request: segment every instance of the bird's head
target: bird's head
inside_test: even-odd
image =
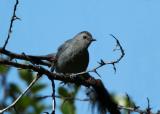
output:
[[[97,40],[93,38],[91,34],[92,33],[90,33],[86,31],[81,31],[83,32],[78,33],[75,37],[77,45],[78,45],[84,48],[88,48],[89,45],[94,41],[95,41]]]

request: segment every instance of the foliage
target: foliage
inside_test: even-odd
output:
[[[58,90],[59,95],[62,97],[61,102],[61,103],[60,107],[63,114],[76,114],[76,113],[75,98],[77,94],[79,89],[80,89],[80,86],[69,84],[68,83],[68,87],[64,88],[66,87],[59,87]]]
[[[8,66],[0,65],[0,75],[3,75],[8,73],[10,67]]]
[[[39,114],[43,112],[48,106],[47,106],[40,100],[35,98],[38,98],[39,95],[40,97],[39,93],[41,90],[46,88],[46,84],[40,83],[42,82],[37,82],[26,95],[22,97],[22,99],[18,102],[14,108],[15,110],[12,109],[10,110],[9,111],[10,114],[19,114],[17,113],[25,114]],[[21,86],[17,83],[11,82],[7,82],[5,86],[7,87],[7,91],[6,89],[5,92],[7,94],[3,94],[6,96],[2,96],[6,99],[2,99],[2,101],[0,103],[0,107],[3,108],[9,105],[8,101],[11,102],[13,102],[20,94],[23,90]],[[18,69],[19,79],[24,82],[25,82],[26,86],[26,88],[33,79],[35,74],[32,71],[28,70],[20,69],[19,71]],[[7,73],[8,73],[10,68],[7,66],[0,65],[0,75],[3,80],[4,75],[7,80]],[[3,74],[3,78],[2,76]],[[16,111],[17,109],[17,112]]]

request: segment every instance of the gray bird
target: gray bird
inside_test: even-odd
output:
[[[96,41],[89,32],[85,31],[78,33],[76,36],[69,40],[68,40],[61,45],[58,49],[57,53],[49,55],[50,57],[54,56],[53,58],[57,59],[54,62],[54,68],[56,72],[61,73],[65,73],[63,74],[70,73],[77,73],[81,72],[86,71],[87,68],[89,63],[89,55],[88,48],[93,41]],[[92,103],[93,107],[97,106],[98,112],[101,114],[106,114],[107,110],[108,112],[109,110],[110,114],[120,114],[120,112],[117,107],[117,105],[112,99],[109,93],[102,83],[103,82],[99,80],[98,82],[99,84],[92,87],[93,91],[91,97],[90,95],[88,96],[92,98],[91,99],[94,97],[94,101]],[[81,76],[88,77],[86,76],[90,77],[90,74],[88,73],[84,74]],[[35,56],[33,57],[33,56],[31,57],[36,58]]]
[[[56,72],[63,73],[78,73],[86,70],[88,66],[89,61],[89,57],[88,48],[91,43],[96,40],[92,38],[92,36],[89,32],[85,31],[78,33],[73,39],[68,40],[58,48],[58,53],[57,51],[56,58],[57,62],[55,64],[55,68]]]
[[[63,43],[58,49],[56,56],[55,71],[59,73],[77,73],[81,72],[86,71],[87,68],[89,63],[89,55],[88,48],[93,41],[96,41],[89,32],[85,31],[78,33],[75,37]],[[101,114],[105,114],[108,110],[110,113],[111,114],[120,114],[120,112],[118,109],[117,105],[112,99],[109,93],[100,80],[98,86],[93,86],[93,92],[91,97],[93,98],[93,94],[96,101],[92,102],[93,107],[97,106],[98,112]],[[88,73],[81,75],[86,77],[86,76],[90,77],[90,74]]]

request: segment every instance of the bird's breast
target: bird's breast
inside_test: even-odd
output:
[[[63,73],[78,73],[86,70],[89,62],[89,55],[88,50],[78,51],[80,52],[73,50],[66,50],[66,52],[61,53],[57,58],[56,68],[56,72]]]

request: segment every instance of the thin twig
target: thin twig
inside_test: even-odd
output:
[[[50,78],[52,85],[51,83],[52,87],[52,113],[50,114],[55,114],[56,103],[55,96],[55,83],[53,78]]]
[[[22,95],[18,95],[20,96],[11,104],[5,108],[1,110],[0,109],[0,114],[11,108],[15,106],[15,105],[25,94],[36,82],[40,77],[40,75],[37,75],[34,79],[29,85],[21,94]]]
[[[144,113],[145,113],[147,112],[139,109],[128,107],[122,106],[120,105],[118,106],[120,110],[121,109],[127,110],[133,112],[137,112],[141,114]]]
[[[15,114],[19,114],[19,113],[17,109],[15,104],[13,107],[15,112],[17,113]]]
[[[57,95],[55,95],[55,98],[67,100],[71,100],[84,101],[89,101],[91,99],[85,98],[83,99],[79,98],[69,97],[65,97]],[[37,97],[36,99],[40,100],[43,99],[49,98],[53,96],[51,95],[47,95],[45,96]]]
[[[6,45],[7,45],[12,32],[13,22],[18,19],[20,19],[16,16],[16,12],[19,1],[17,0],[16,1],[16,2],[14,6],[13,15],[12,15],[9,28],[7,38],[4,44],[3,48],[5,51]]]
[[[119,107],[118,105],[119,109],[122,109],[127,110],[132,112],[136,112],[140,114],[148,114],[148,113],[146,110],[144,110],[137,108],[127,107],[119,105]],[[157,113],[153,112],[150,112],[149,114],[159,114],[158,110]]]
[[[147,105],[148,105],[146,110],[147,112],[147,114],[151,114],[151,110],[152,108],[150,106],[150,101],[148,97],[147,98]]]

